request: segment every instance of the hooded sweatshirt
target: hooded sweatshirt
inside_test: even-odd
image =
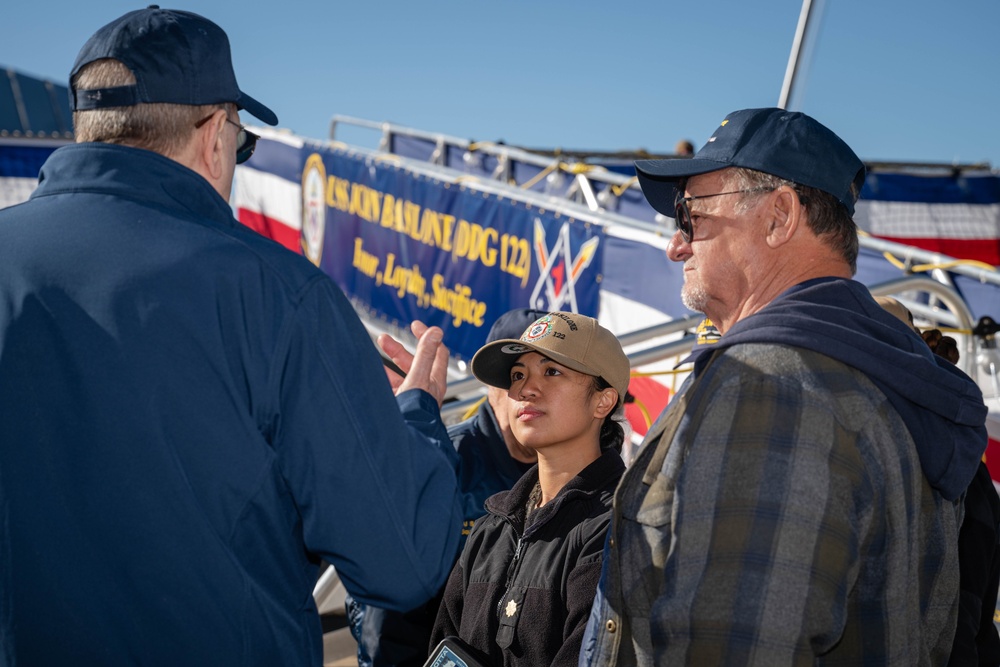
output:
[[[973,478],[987,442],[985,423],[987,412],[980,388],[961,370],[933,353],[919,336],[875,302],[865,286],[855,281],[836,278],[818,278],[797,285],[785,291],[759,312],[740,320],[718,340],[697,345],[688,359],[695,361],[695,374],[702,372],[714,350],[745,343],[783,344],[818,352],[863,372],[886,396],[906,424],[915,443],[923,473],[932,487],[948,500],[960,498]]]
[[[581,653],[581,665],[726,664],[846,664],[917,665],[944,664],[951,649],[959,602],[958,504],[952,501],[967,489],[985,445],[985,409],[977,386],[958,370],[939,362],[920,337],[876,303],[862,284],[839,278],[822,278],[796,285],[712,342],[696,347],[694,373],[659,421],[617,489],[604,570]]]

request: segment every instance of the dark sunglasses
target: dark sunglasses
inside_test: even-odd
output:
[[[254,153],[257,141],[260,137],[254,133],[248,130],[242,125],[231,120],[227,113],[226,121],[238,128],[236,158],[236,164],[241,164],[247,161]],[[211,119],[214,113],[196,123],[194,127],[199,128]]]
[[[772,191],[774,188],[751,188],[739,190],[706,195],[683,197],[683,191],[678,189],[675,199],[675,221],[676,229],[680,232],[683,239],[686,243],[690,243],[693,236],[693,224],[690,210],[688,206],[688,202],[700,199],[704,199],[733,194],[741,194],[756,193]]]

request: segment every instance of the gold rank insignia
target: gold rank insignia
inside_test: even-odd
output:
[[[517,604],[514,600],[510,600],[507,605],[505,611],[507,617],[512,617],[516,614],[517,610]]]

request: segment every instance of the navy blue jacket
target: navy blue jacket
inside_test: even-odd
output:
[[[510,456],[489,400],[483,400],[475,415],[447,429],[460,458],[458,473],[463,506],[462,544],[476,521],[486,513],[484,504],[487,498],[501,491],[510,489],[534,465],[520,462]],[[352,633],[358,644],[358,662],[361,667],[418,667],[426,661],[429,640],[440,600],[436,598],[425,605],[404,613],[359,604],[349,599],[347,603]]]
[[[463,500],[463,513],[465,521],[463,535],[467,535],[475,520],[487,513],[484,506],[486,499],[498,492],[510,489],[534,464],[519,462],[510,456],[492,408],[488,401],[484,401],[474,416],[448,428],[448,432],[460,458],[459,475],[459,484]]]
[[[43,166],[40,186],[27,203],[0,211],[0,654],[17,664],[319,665],[322,658],[320,621],[311,595],[320,557],[335,565],[348,590],[365,602],[406,610],[436,594],[457,550],[461,512],[455,481],[455,455],[432,397],[417,390],[395,400],[369,336],[340,290],[311,263],[237,223],[227,202],[200,175],[156,153],[114,145],[80,144],[58,149]]]

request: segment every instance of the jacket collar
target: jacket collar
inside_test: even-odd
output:
[[[208,219],[229,227],[238,224],[229,205],[201,175],[173,160],[151,151],[119,145],[100,143],[81,143],[61,147],[52,154],[41,168],[38,187],[32,195],[32,199],[63,194],[84,192],[103,193],[162,209],[177,216],[191,218],[200,222]]]
[[[603,451],[601,456],[590,464],[564,486],[553,500],[538,509],[532,527],[542,525],[556,515],[565,504],[574,500],[598,495],[606,488],[615,484],[626,468],[618,452],[610,449]],[[522,476],[512,489],[495,494],[486,500],[485,506],[489,512],[503,517],[520,527],[524,524],[525,507],[531,492],[538,480],[537,464]]]

